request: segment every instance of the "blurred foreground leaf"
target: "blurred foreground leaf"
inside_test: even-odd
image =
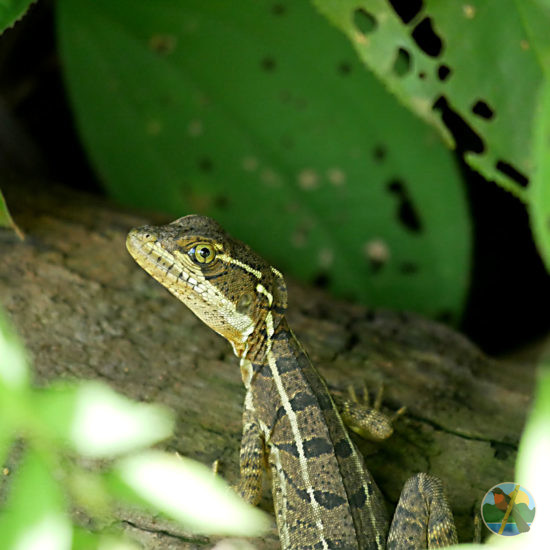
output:
[[[0,538],[3,548],[10,550],[66,550],[71,549],[72,528],[66,513],[67,504],[60,488],[59,481],[53,477],[58,473],[52,470],[51,466],[46,457],[32,450],[27,450],[26,455],[18,468],[17,474],[14,480],[5,505],[0,514]]]
[[[29,381],[29,370],[24,350],[19,340],[7,318],[4,312],[0,308],[0,391],[2,386],[16,390],[26,387]]]
[[[108,458],[154,444],[170,436],[173,428],[173,416],[166,408],[152,404],[137,403],[115,392],[105,384],[89,381],[70,386],[52,386],[40,395],[38,401],[40,414],[50,428],[56,431],[57,435],[74,446],[76,451],[85,456],[97,458]]]
[[[12,550],[136,550],[135,544],[123,537],[114,525],[114,506],[138,502],[152,513],[162,512],[189,528],[212,534],[256,535],[262,532],[267,521],[263,513],[244,502],[205,467],[189,459],[180,459],[154,451],[128,456],[116,463],[115,473],[99,472],[99,463],[75,459],[75,451],[86,457],[108,459],[155,443],[172,435],[173,415],[163,406],[133,402],[98,381],[56,384],[38,390],[27,385],[29,374],[23,350],[4,313],[0,310],[0,465],[3,474],[12,476],[1,484],[2,507],[0,511],[0,549]],[[23,457],[11,472],[2,470],[16,437]],[[71,512],[74,508],[90,520],[94,533],[75,526],[71,525]]]
[[[269,519],[264,513],[248,504],[235,494],[223,480],[202,464],[189,459],[155,451],[149,451],[122,459],[117,463],[114,479],[118,479],[145,502],[160,510],[170,517],[179,521],[193,532],[204,534],[217,534],[239,536],[257,536],[263,533],[269,525]]]

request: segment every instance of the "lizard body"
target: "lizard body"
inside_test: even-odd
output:
[[[408,481],[404,492],[410,496],[401,499],[390,530],[382,496],[351,439],[324,381],[286,323],[287,292],[283,276],[245,244],[231,237],[214,220],[199,216],[188,216],[161,227],[146,226],[132,230],[128,235],[127,248],[139,265],[189,307],[199,318],[229,341],[240,360],[242,378],[247,391],[244,405],[240,465],[241,475],[239,491],[246,500],[255,504],[260,499],[263,467],[268,462],[272,475],[272,491],[277,522],[282,548],[290,550],[366,549],[434,547],[456,543],[456,531],[438,479],[422,473]],[[432,500],[435,512],[429,521],[424,518]]]

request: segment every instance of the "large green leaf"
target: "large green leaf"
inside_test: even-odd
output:
[[[474,150],[466,155],[467,161],[487,178],[496,181],[526,200],[525,181],[533,174],[533,125],[536,101],[542,81],[544,68],[548,66],[550,50],[550,4],[545,0],[473,0],[466,3],[427,0],[422,3],[423,9],[405,24],[387,0],[313,0],[317,7],[349,37],[361,58],[408,107],[448,136],[447,129],[434,105],[443,98],[479,138]],[[370,21],[370,28],[365,28],[364,21]]]
[[[435,132],[401,107],[361,66],[348,42],[305,2],[243,1],[239,3],[165,0],[153,2],[62,0],[58,2],[58,31],[66,78],[79,129],[91,158],[109,191],[117,198],[142,207],[162,209],[176,216],[197,212],[210,214],[285,270],[303,280],[323,280],[337,293],[370,303],[417,310],[433,316],[445,312],[456,320],[469,282],[470,230],[463,190],[456,165]]]

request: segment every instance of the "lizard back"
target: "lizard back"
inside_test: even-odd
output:
[[[257,375],[249,390],[256,416],[262,425],[272,473],[273,495],[282,548],[384,548],[388,526],[382,498],[341,420],[324,382],[283,320],[273,334],[271,353],[263,364],[253,365]],[[271,399],[266,402],[265,395],[270,395]]]

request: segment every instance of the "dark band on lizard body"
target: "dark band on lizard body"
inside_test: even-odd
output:
[[[288,326],[285,317],[287,294],[283,276],[245,244],[231,237],[213,220],[199,216],[188,216],[161,227],[147,226],[132,230],[128,236],[127,247],[137,263],[185,304],[210,327],[227,339],[240,359],[242,379],[247,390],[243,414],[240,494],[250,502],[257,503],[260,497],[263,465],[268,462],[272,472],[272,489],[281,545],[286,549],[377,548],[421,548],[427,546],[429,538],[443,538],[446,545],[457,541],[444,499],[436,498],[436,509],[444,512],[427,534],[419,517],[420,505],[403,503],[397,509],[403,511],[388,539],[388,523],[382,496],[351,439],[324,382]],[[432,485],[441,492],[439,480],[421,473],[408,484],[433,494]],[[419,531],[421,543],[411,539]]]

